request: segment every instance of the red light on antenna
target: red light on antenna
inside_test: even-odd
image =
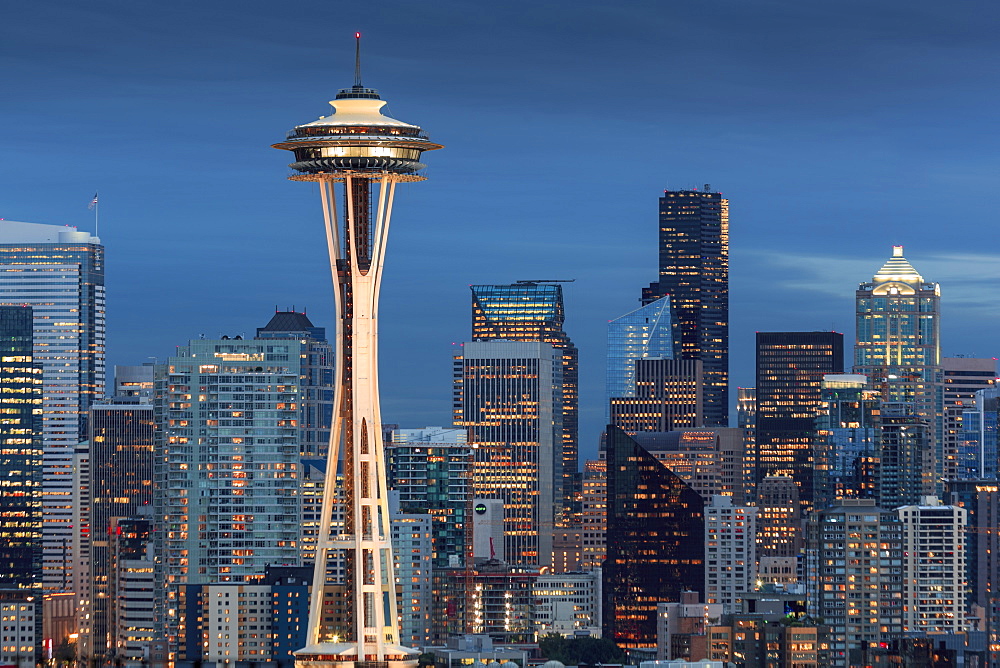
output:
[[[361,35],[361,33],[357,31],[355,35],[356,39],[360,39]]]

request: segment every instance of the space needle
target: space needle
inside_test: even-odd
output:
[[[360,33],[356,33],[355,85],[341,90],[331,102],[333,114],[295,127],[274,147],[294,152],[291,180],[319,183],[338,317],[336,322],[334,412],[317,543],[306,647],[295,652],[297,668],[343,668],[376,663],[387,668],[415,668],[418,652],[400,645],[379,400],[377,346],[378,302],[390,220],[397,183],[421,181],[421,153],[443,147],[430,141],[419,127],[382,115],[383,101],[376,90],[362,86],[360,70]],[[345,551],[351,616],[347,639],[320,633],[328,557],[335,549]],[[331,535],[335,485],[342,447],[345,517],[342,534]]]

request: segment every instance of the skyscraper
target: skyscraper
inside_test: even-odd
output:
[[[697,360],[651,359],[636,359],[634,363],[633,379],[634,389],[632,396],[612,397],[610,401],[610,423],[620,427],[631,433],[643,431],[662,432],[700,427],[704,422],[704,378],[702,362]]]
[[[964,434],[963,416],[966,410],[974,409],[976,392],[980,390],[988,390],[996,387],[997,369],[997,360],[993,358],[953,357],[942,358],[943,386],[943,441],[941,449],[944,460],[942,474],[945,480],[969,477],[967,463],[962,461]],[[971,477],[980,477],[980,473],[974,473]]]
[[[76,446],[86,438],[86,416],[91,403],[103,396],[105,380],[105,324],[104,249],[97,237],[72,227],[8,221],[0,223],[0,304],[32,306],[34,321],[34,359],[43,369],[43,402],[42,429],[44,469],[43,480],[43,578],[46,588],[78,591],[81,583],[67,579],[66,573],[74,573],[73,558],[66,546],[73,543],[72,494],[72,460]]]
[[[756,478],[758,486],[767,476],[784,475],[791,477],[799,488],[799,500],[807,507],[812,507],[816,418],[820,415],[821,384],[824,374],[838,373],[843,370],[843,335],[835,332],[758,332],[756,336],[757,346],[755,447],[757,455]]]
[[[0,311],[0,435],[4,444],[0,454],[0,589],[35,589],[37,598],[41,596],[42,572],[42,449],[41,434],[42,368],[33,358],[33,316],[31,307],[1,306]]]
[[[504,499],[505,559],[516,566],[547,566],[551,564],[554,530],[562,488],[561,459],[562,352],[548,343],[491,340],[466,342],[454,362],[454,387],[455,426],[468,428],[470,441],[474,444],[473,492],[476,497]]]
[[[866,376],[855,374],[825,374],[821,383],[821,409],[817,419],[814,470],[814,508],[831,507],[835,500],[845,498],[879,498],[880,441],[877,426],[881,405],[877,391],[870,389]]]
[[[334,425],[331,434],[310,609],[307,646],[296,653],[297,660],[311,666],[384,661],[391,668],[416,665],[416,652],[400,645],[378,386],[377,332],[379,295],[394,194],[397,183],[421,181],[422,152],[443,147],[430,141],[420,128],[381,114],[384,104],[376,90],[362,86],[360,64],[360,33],[357,33],[355,85],[340,91],[331,103],[335,113],[291,129],[285,141],[273,146],[294,152],[292,180],[317,182],[320,187],[338,320],[335,359]],[[347,554],[351,598],[349,628],[344,641],[321,635],[327,557],[336,549]],[[337,470],[342,446],[346,509],[343,535],[334,538],[330,533]]]
[[[700,496],[621,429],[609,425],[607,444],[607,556],[603,570],[603,636],[625,648],[656,650],[657,603],[680,601],[682,589],[693,588],[703,593],[705,549],[704,536],[704,502]]]
[[[892,255],[870,281],[860,284],[856,293],[856,334],[854,372],[867,376],[875,389],[880,390],[883,402],[912,405],[914,413],[926,420],[931,429],[935,479],[939,482],[944,473],[943,432],[943,404],[940,344],[940,285],[926,281],[904,257],[902,246],[893,246]]]
[[[671,311],[671,303],[668,295],[608,322],[608,356],[606,386],[606,401],[610,402],[613,397],[635,397],[635,361],[641,359],[675,359],[679,357],[679,341]]]
[[[257,581],[268,564],[299,564],[299,392],[301,344],[296,340],[244,340],[227,337],[217,340],[198,339],[178,348],[177,354],[156,367],[156,442],[155,459],[157,541],[162,561],[159,593],[167,639],[178,642],[177,627],[186,611],[179,609],[178,596],[181,586],[210,583]]]
[[[498,339],[518,341],[541,341],[549,344],[560,351],[562,368],[561,375],[562,431],[561,438],[562,514],[557,520],[570,520],[579,514],[580,475],[578,469],[579,436],[578,431],[578,350],[563,329],[565,313],[561,281],[520,281],[509,285],[472,285],[472,336],[475,341]]]
[[[144,397],[127,396],[112,399],[109,403],[92,404],[89,422],[90,536],[86,557],[88,570],[89,628],[85,628],[79,646],[80,656],[99,661],[111,661],[115,648],[112,640],[116,610],[114,603],[120,593],[113,588],[112,558],[114,529],[118,518],[134,518],[144,511],[152,515],[154,451],[154,419],[152,402]],[[146,370],[152,378],[153,367],[138,367]]]
[[[333,408],[333,348],[326,338],[325,328],[314,326],[304,312],[286,311],[276,311],[269,322],[263,327],[257,329],[256,339],[292,339],[301,342],[300,357],[299,418],[298,423],[300,434],[300,452],[303,457],[318,457],[325,456],[329,447]]]
[[[705,378],[705,426],[729,427],[729,407],[728,390],[729,362],[728,341],[729,307],[728,273],[729,231],[728,201],[707,186],[704,191],[665,191],[659,202],[659,279],[643,290],[642,303],[647,304],[658,298],[669,295],[680,333],[680,359],[697,359],[703,361]]]

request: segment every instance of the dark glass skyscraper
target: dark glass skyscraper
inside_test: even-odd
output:
[[[563,329],[565,314],[562,287],[557,281],[520,281],[507,285],[472,285],[472,336],[475,341],[495,339],[518,341],[541,341],[550,344],[559,351],[562,359],[561,383],[563,508],[562,519],[569,520],[580,514],[580,476],[578,470],[579,437],[578,432],[578,350]]]
[[[675,318],[680,330],[681,358],[703,360],[705,381],[704,402],[705,426],[728,427],[729,415],[728,383],[729,378],[728,327],[728,260],[729,238],[728,201],[706,186],[705,191],[665,191],[659,202],[659,279],[643,291],[642,300],[644,304],[670,294]]]
[[[31,307],[0,306],[0,436],[4,445],[0,452],[0,572],[0,589],[36,588],[41,586],[42,560],[42,447],[41,434],[42,372],[40,364],[33,361],[33,316]]]
[[[813,474],[816,434],[816,422],[821,406],[821,385],[824,375],[841,372],[843,368],[843,335],[835,332],[758,332],[756,336],[757,350],[756,393],[756,449],[757,455],[756,478],[758,485],[766,476],[783,475],[791,477],[799,488],[800,503],[812,507],[814,487]]]
[[[619,427],[609,426],[607,436],[607,556],[603,568],[603,636],[628,649],[655,648],[657,640],[657,603],[678,602],[682,590],[691,588],[704,594],[704,503],[700,495],[668,469]]]

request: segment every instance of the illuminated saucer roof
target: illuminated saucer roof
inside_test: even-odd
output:
[[[903,282],[910,283],[923,281],[922,277],[916,270],[903,256],[903,246],[893,246],[893,254],[879,270],[874,277],[874,282]]]

